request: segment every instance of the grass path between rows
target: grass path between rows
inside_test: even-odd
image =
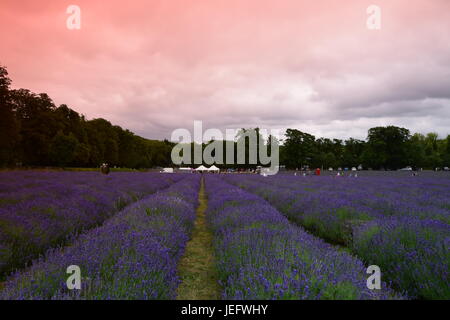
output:
[[[178,270],[181,281],[182,281],[177,291],[177,300],[216,300],[220,299],[221,294],[215,262],[214,250],[212,241],[214,236],[207,226],[205,214],[207,207],[207,199],[205,191],[205,187],[204,178],[202,177],[199,195],[199,205],[197,209],[197,215],[191,239],[187,244],[185,253],[180,262]]]

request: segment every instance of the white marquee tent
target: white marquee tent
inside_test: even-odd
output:
[[[202,165],[200,166],[199,167],[195,169],[195,171],[204,172],[209,170],[208,168]]]
[[[216,173],[220,172],[220,169],[214,165],[212,166],[208,169],[208,171],[213,172],[218,172]]]

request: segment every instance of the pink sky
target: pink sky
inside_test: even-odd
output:
[[[55,1],[0,0],[0,64],[7,66],[14,88],[27,88],[35,92],[47,92],[57,104],[66,104],[89,118],[102,117],[147,138],[170,138],[171,131],[181,127],[191,129],[195,120],[204,120],[204,127],[229,128],[256,126],[264,128],[296,128],[320,136],[346,138],[350,136],[364,139],[370,127],[390,124],[404,126],[415,132],[436,132],[443,136],[450,133],[450,0],[347,0],[343,1],[259,0],[152,0],[109,1],[91,0]],[[382,9],[382,30],[368,31],[366,8],[373,3]],[[67,30],[66,25],[66,9],[71,3],[81,7],[81,30]]]

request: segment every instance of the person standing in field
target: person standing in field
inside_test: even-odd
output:
[[[110,170],[109,165],[107,163],[103,163],[100,168],[101,169],[101,173],[106,175],[109,174]]]

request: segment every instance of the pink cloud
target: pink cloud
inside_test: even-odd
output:
[[[301,1],[297,0],[269,1],[220,1],[216,0],[122,1],[25,1],[1,0],[0,5],[0,63],[7,66],[15,87],[25,87],[37,92],[47,92],[58,104],[65,103],[91,118],[103,117],[149,138],[169,137],[172,130],[178,127],[191,127],[193,119],[204,120],[208,125],[221,127],[254,125],[283,128],[295,126],[319,135],[347,137],[349,133],[363,139],[369,126],[384,124],[401,124],[413,130],[437,131],[442,135],[447,134],[450,121],[450,44],[450,7],[447,0],[375,1],[382,8],[382,30],[369,32],[366,27],[366,8],[374,1]],[[78,4],[82,11],[82,28],[78,31],[70,31],[65,28],[66,9],[69,4]]]

